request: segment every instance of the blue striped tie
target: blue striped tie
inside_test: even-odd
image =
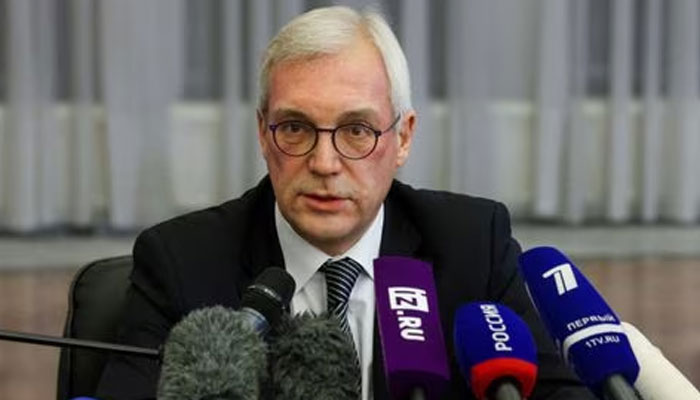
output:
[[[362,270],[362,266],[351,258],[347,257],[340,260],[334,261],[329,260],[321,266],[320,270],[325,274],[327,287],[327,302],[329,315],[336,317],[342,330],[347,334],[354,348],[354,343],[347,319],[347,313],[350,294]],[[358,377],[362,376],[360,360],[355,347],[354,365],[358,372]],[[356,382],[358,395],[362,393],[362,380],[361,378]]]
[[[334,261],[330,260],[323,264],[320,270],[325,274],[327,286],[327,297],[328,313],[338,318],[341,328],[349,335],[351,335],[347,319],[347,313],[350,294],[362,269],[361,265],[351,258],[347,257],[340,260]]]

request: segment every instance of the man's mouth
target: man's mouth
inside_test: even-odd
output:
[[[333,195],[331,194],[305,193],[302,196],[306,201],[310,208],[320,211],[325,211],[327,212],[336,211],[343,207],[345,202],[348,198]]]
[[[331,195],[325,194],[316,194],[310,193],[305,195],[313,199],[321,201],[328,201],[341,200],[342,198],[338,196]]]

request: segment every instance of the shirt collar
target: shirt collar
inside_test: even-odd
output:
[[[275,222],[286,270],[294,279],[296,283],[296,293],[301,290],[321,266],[329,259],[338,260],[349,256],[361,264],[366,274],[373,280],[373,260],[379,256],[384,217],[384,207],[383,203],[370,226],[360,239],[346,252],[336,257],[332,257],[309,243],[298,234],[294,230],[280,212],[277,202],[275,202]]]

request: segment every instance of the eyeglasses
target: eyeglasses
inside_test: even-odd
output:
[[[380,136],[393,129],[400,119],[400,113],[386,130],[377,130],[365,124],[359,123],[344,124],[335,128],[319,128],[309,123],[301,121],[285,121],[268,126],[273,135],[273,140],[280,151],[287,155],[297,157],[303,156],[311,152],[317,144],[320,132],[331,132],[332,143],[337,152],[345,158],[356,160],[364,158],[370,155],[376,147]]]

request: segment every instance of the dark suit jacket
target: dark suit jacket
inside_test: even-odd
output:
[[[492,201],[444,192],[416,190],[395,180],[385,202],[385,219],[380,250],[380,255],[402,255],[423,259],[433,264],[440,313],[448,354],[454,355],[451,334],[455,311],[462,304],[478,300],[490,300],[505,304],[522,316],[529,325],[538,345],[539,376],[533,399],[594,399],[562,363],[547,333],[539,320],[526,292],[516,262],[521,249],[511,237],[509,217],[505,206]],[[173,325],[191,310],[219,304],[237,309],[243,291],[265,267],[285,265],[274,223],[274,196],[269,177],[239,198],[215,207],[181,216],[146,230],[137,238],[134,249],[134,267],[121,334],[123,342],[149,347],[161,346]],[[159,373],[158,365],[153,361],[113,356],[103,374],[97,395],[103,398],[134,399],[154,397]],[[389,399],[382,369],[381,350],[375,329],[373,371],[375,399]],[[472,398],[454,358],[450,356],[451,386],[445,399],[465,399]]]

